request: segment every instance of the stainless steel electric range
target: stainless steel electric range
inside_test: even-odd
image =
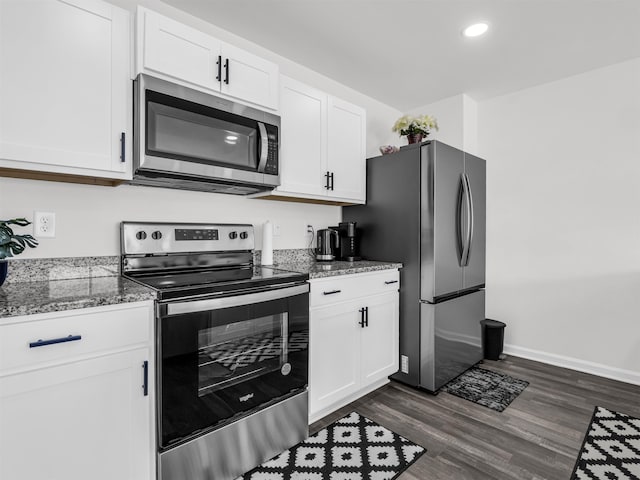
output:
[[[308,378],[309,288],[306,275],[253,264],[254,234],[252,224],[181,224],[122,222],[121,227],[121,267],[124,276],[157,290],[156,327],[156,388],[157,410],[158,478],[162,480],[220,480],[233,479],[308,436],[308,409],[307,390]]]

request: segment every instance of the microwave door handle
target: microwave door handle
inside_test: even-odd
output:
[[[260,136],[260,155],[259,162],[257,170],[260,173],[264,173],[268,156],[268,140],[267,131],[265,125],[261,122],[257,123]]]

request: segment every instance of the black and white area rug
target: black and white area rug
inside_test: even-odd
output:
[[[309,438],[237,479],[250,480],[389,480],[394,479],[423,454],[426,449],[404,438],[367,418],[353,412],[309,437]]]
[[[444,386],[442,390],[451,394],[497,411],[502,412],[530,383],[507,375],[474,366],[461,375]]]
[[[596,406],[572,475],[570,480],[640,480],[640,419],[612,411]]]

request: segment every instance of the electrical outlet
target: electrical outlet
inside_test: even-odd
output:
[[[277,223],[274,223],[273,226],[273,236],[276,237],[280,236],[281,234],[281,225]]]
[[[33,222],[34,236],[37,238],[55,238],[55,230],[56,226],[55,217],[55,213],[51,212],[34,212],[34,218]]]
[[[409,372],[409,361],[408,356],[404,355],[401,355],[401,372],[405,374],[408,374]]]
[[[314,231],[314,229],[312,225],[305,223],[303,226],[304,237],[307,238],[309,238],[309,236],[313,235]]]

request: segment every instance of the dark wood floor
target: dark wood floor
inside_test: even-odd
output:
[[[515,357],[509,357],[501,362],[485,361],[482,366],[530,382],[529,386],[504,412],[500,413],[445,393],[433,395],[393,382],[311,425],[311,431],[315,432],[354,410],[405,437],[427,448],[427,452],[400,476],[397,480],[533,479],[569,480],[595,405],[600,406],[640,418],[640,387]]]

